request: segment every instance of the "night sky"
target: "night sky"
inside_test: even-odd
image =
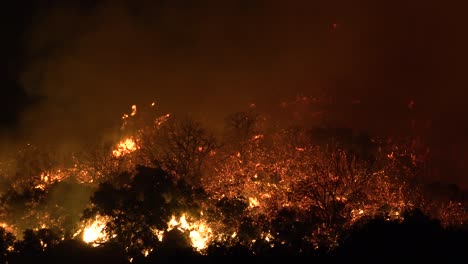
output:
[[[0,122],[3,153],[19,143],[38,142],[73,148],[91,139],[109,136],[119,127],[122,113],[129,112],[131,104],[148,105],[155,100],[163,114],[169,112],[181,115],[190,114],[215,127],[221,124],[226,114],[245,109],[251,102],[267,109],[299,94],[327,98],[326,114],[330,123],[380,135],[417,135],[429,143],[438,170],[433,179],[468,187],[468,140],[467,79],[468,40],[466,16],[467,4],[453,1],[402,0],[384,1],[367,0],[361,1],[288,1],[216,0],[88,1],[27,1],[11,1],[2,7],[3,28],[2,49],[1,87]]]

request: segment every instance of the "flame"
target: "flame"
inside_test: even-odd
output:
[[[152,230],[154,234],[154,236],[155,234],[160,242],[163,240],[164,232],[166,231],[162,230],[161,230],[154,228]]]
[[[69,176],[71,170],[70,169],[60,170],[62,169],[57,169],[54,171],[42,172],[40,175],[39,181],[34,187],[34,188],[43,190],[47,189],[48,186],[56,182],[59,182],[65,179]]]
[[[259,202],[257,198],[249,197],[249,207],[253,207],[251,208],[259,206]]]
[[[273,248],[274,246],[274,242],[273,244],[274,239],[273,235],[269,232],[265,233],[264,231],[261,235],[261,236],[265,241],[270,243],[269,246]]]
[[[175,228],[183,232],[188,231],[191,242],[192,247],[199,251],[201,251],[206,248],[209,242],[212,239],[213,235],[211,228],[207,226],[206,222],[200,221],[188,222],[185,214],[183,214],[178,221],[174,215],[173,215],[168,223],[168,227],[167,232]]]
[[[196,229],[191,231],[190,232],[190,237],[192,244],[192,245],[195,249],[200,250],[204,249],[207,245],[207,243],[210,238],[211,229],[204,224],[205,223],[201,223],[193,229]]]
[[[40,239],[40,244],[42,248],[42,250],[45,250],[47,248],[48,244],[44,242],[41,240]]]
[[[252,137],[252,140],[256,140],[261,139],[265,136],[262,134],[258,134],[260,135],[256,135]]]
[[[104,229],[107,223],[108,219],[105,217],[98,215],[93,219],[95,220],[87,224],[83,229],[82,239],[85,243],[90,244],[94,245],[92,246],[97,246],[101,243],[106,242],[107,238],[107,234]]]
[[[0,225],[3,229],[4,228],[7,232],[16,233],[15,230],[16,229],[12,226],[4,222],[1,222]]]
[[[127,138],[119,142],[116,149],[113,150],[112,153],[115,157],[120,157],[126,154],[128,154],[136,150],[137,149],[135,141],[131,138]]]
[[[146,257],[154,250],[152,249],[144,249],[142,252],[143,256]]]
[[[38,184],[34,187],[34,188],[42,190],[45,190],[46,189],[46,185],[42,183]]]

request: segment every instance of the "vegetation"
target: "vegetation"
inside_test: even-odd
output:
[[[155,263],[179,257],[258,256],[297,256],[343,258],[355,258],[391,255],[400,257],[410,255],[465,257],[468,240],[466,224],[468,218],[463,195],[434,200],[421,180],[425,171],[427,153],[414,145],[414,141],[372,137],[346,129],[329,127],[286,126],[272,122],[253,109],[233,114],[227,118],[225,133],[216,137],[195,120],[148,114],[139,116],[134,106],[132,116],[125,115],[121,139],[117,142],[91,147],[73,157],[75,164],[65,167],[51,155],[43,155],[36,149],[22,152],[17,164],[18,177],[9,177],[10,184],[0,197],[1,213],[0,246],[2,263],[29,263],[36,261],[139,263]]]

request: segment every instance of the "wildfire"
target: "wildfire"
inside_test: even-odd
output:
[[[406,177],[400,173],[408,173],[413,170],[398,170],[398,157],[406,155],[414,162],[416,156],[397,149],[381,153],[385,166],[374,168],[369,172],[369,164],[356,158],[342,150],[325,152],[311,143],[295,142],[289,143],[294,137],[287,134],[276,134],[272,135],[258,131],[246,138],[241,147],[233,146],[227,150],[196,143],[190,145],[191,153],[187,153],[183,139],[191,143],[195,137],[191,134],[185,139],[176,138],[185,131],[170,134],[173,145],[159,139],[170,126],[165,127],[165,123],[171,115],[167,114],[159,117],[129,133],[133,137],[123,138],[110,152],[107,148],[102,152],[105,157],[97,169],[77,161],[72,168],[52,169],[48,167],[35,174],[33,185],[36,189],[45,190],[53,184],[73,175],[82,183],[93,182],[96,177],[114,169],[114,162],[120,168],[132,170],[127,164],[136,164],[135,154],[128,155],[137,151],[147,163],[155,156],[165,158],[158,151],[166,147],[170,152],[179,147],[183,154],[166,160],[176,167],[187,160],[186,156],[195,155],[196,166],[207,168],[206,173],[217,172],[212,175],[200,173],[201,186],[211,197],[234,199],[241,195],[243,203],[247,197],[246,213],[256,223],[268,225],[283,209],[297,214],[295,221],[307,221],[307,215],[311,208],[317,212],[317,219],[322,222],[311,234],[311,241],[315,247],[327,239],[330,244],[336,245],[339,229],[327,222],[329,218],[328,214],[337,215],[345,219],[343,227],[348,228],[359,220],[384,213],[387,220],[395,220],[402,219],[404,210],[412,207],[413,201],[404,182],[397,179]],[[214,240],[226,241],[225,236],[240,242],[242,237],[235,221],[230,222],[223,218],[209,218],[209,226],[206,217],[201,213],[203,219],[193,218],[184,213],[180,217],[172,216],[166,230],[153,229],[154,234],[161,242],[165,232],[176,228],[187,235],[193,248],[202,252]],[[93,247],[99,246],[115,235],[110,235],[105,227],[111,218],[98,215],[94,218],[82,223],[80,230],[73,235]],[[448,223],[466,223],[466,208],[460,203],[451,202],[441,214]],[[276,230],[268,229],[256,239],[263,239],[273,247],[280,237]],[[50,226],[51,218],[36,213],[33,220],[40,224],[44,221]],[[131,113],[123,115],[124,122],[137,114],[137,107],[133,104]],[[139,252],[144,256],[148,256],[153,250],[151,245]],[[13,229],[5,223],[0,223],[4,229]],[[209,204],[205,202],[203,210],[208,211]],[[209,160],[206,164],[203,159],[206,155]],[[182,127],[190,132],[191,127]],[[133,122],[129,129],[135,129]],[[43,248],[48,246],[41,241]],[[150,107],[156,106],[154,101]],[[193,165],[187,161],[188,167]],[[44,224],[40,228],[47,228]]]
[[[189,236],[191,241],[192,247],[199,251],[201,251],[206,248],[209,242],[213,238],[213,234],[211,229],[206,223],[202,221],[188,222],[184,213],[178,221],[174,215],[168,223],[168,227],[167,232],[175,228],[183,232],[189,232]]]
[[[128,154],[136,150],[137,149],[136,142],[131,138],[127,138],[121,141],[120,141],[116,148],[112,152],[115,157],[120,157],[126,154]]]

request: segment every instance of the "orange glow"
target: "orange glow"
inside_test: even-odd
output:
[[[94,220],[88,222],[83,228],[83,229],[78,231],[77,234],[82,232],[82,239],[85,243],[90,244],[95,247],[107,241],[108,237],[108,236],[104,229],[108,221],[108,218],[103,216],[97,215]]]
[[[186,165],[203,167],[199,183],[209,197],[210,201],[204,201],[200,205],[207,215],[200,213],[201,219],[185,213],[177,217],[173,215],[166,230],[151,230],[157,239],[162,242],[164,233],[176,228],[188,236],[193,248],[202,253],[212,241],[241,241],[244,237],[240,233],[239,225],[240,217],[227,224],[222,214],[213,216],[210,202],[218,201],[222,198],[235,199],[242,202],[242,215],[252,218],[253,223],[269,225],[282,210],[289,210],[298,215],[296,221],[306,221],[304,215],[313,210],[317,212],[317,222],[322,221],[315,230],[310,233],[312,244],[325,237],[332,245],[336,245],[338,228],[348,228],[361,219],[371,218],[383,212],[387,220],[402,220],[403,211],[414,208],[417,200],[409,195],[411,191],[404,180],[407,175],[395,165],[402,156],[410,157],[413,164],[419,162],[414,154],[404,148],[392,146],[380,151],[377,158],[385,164],[375,168],[364,161],[360,161],[344,150],[331,148],[326,151],[309,142],[298,142],[290,135],[263,133],[266,131],[255,131],[244,137],[241,147],[227,145],[213,150],[198,142],[190,145],[190,152],[197,156],[197,165]],[[168,148],[174,147],[163,140],[159,141],[158,132],[165,129],[165,123],[171,115],[167,114],[153,119],[140,127],[130,126],[134,131],[125,131],[130,137],[124,138],[110,150],[106,148],[102,151],[105,162],[110,160],[111,166],[115,164],[131,173],[135,170],[133,165],[144,160],[141,164],[151,164],[144,155],[144,147],[151,146],[157,155],[161,145]],[[108,172],[107,167],[97,168],[76,161],[72,168],[52,169],[50,168],[34,175],[33,187],[47,192],[51,185],[73,175],[82,183],[98,182]],[[75,236],[91,246],[98,246],[107,241],[112,236],[107,233],[105,228],[110,219],[100,215],[82,224]],[[449,203],[441,213],[443,222],[463,223],[468,221],[462,203]],[[272,246],[279,233],[271,233],[263,228],[257,240],[263,239]],[[326,215],[331,212],[343,218],[343,226],[337,227],[329,223]],[[46,216],[38,215],[35,219],[37,226],[51,226],[50,214]],[[131,113],[123,115],[124,123],[137,114],[137,107],[133,104]],[[147,257],[154,249],[142,247],[138,252]],[[184,156],[173,158],[178,162],[187,160]],[[203,163],[202,157],[208,156],[208,162]],[[182,175],[175,175],[181,179]]]
[[[249,207],[251,207],[251,208],[259,206],[259,202],[258,199],[250,197],[249,198]]]
[[[175,228],[183,232],[189,232],[189,236],[191,241],[192,247],[199,251],[201,251],[207,247],[209,243],[213,238],[213,233],[211,229],[206,222],[202,221],[198,221],[188,222],[185,214],[183,214],[178,221],[174,215],[168,223],[168,227],[167,232]]]
[[[115,157],[120,157],[126,154],[128,154],[138,149],[137,148],[135,141],[131,138],[127,138],[121,141],[120,141],[116,148],[116,149],[113,150],[112,153]]]

